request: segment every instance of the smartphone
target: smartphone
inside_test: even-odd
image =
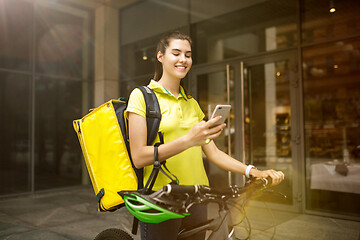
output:
[[[214,110],[212,114],[211,119],[217,116],[222,116],[222,118],[216,122],[214,123],[213,127],[218,125],[224,123],[231,109],[231,105],[217,105]]]

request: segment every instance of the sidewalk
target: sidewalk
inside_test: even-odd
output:
[[[133,217],[124,208],[112,213],[97,212],[97,205],[91,186],[82,186],[56,191],[42,192],[34,195],[3,199],[0,199],[0,240],[6,240],[92,240],[100,232],[108,228],[121,228],[130,232]],[[275,223],[269,212],[265,209],[250,207],[247,211],[252,230],[250,239],[257,240],[270,239],[274,233],[274,225],[276,225],[275,234],[273,239],[307,239],[325,240],[340,239],[359,240],[360,222],[344,220],[315,216],[275,211]],[[242,237],[248,236],[244,224],[237,229],[237,236]],[[140,239],[139,234],[133,238],[136,240]]]

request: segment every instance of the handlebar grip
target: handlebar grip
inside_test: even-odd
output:
[[[200,192],[205,193],[220,195],[230,195],[234,194],[234,189],[232,188],[221,189],[211,188],[207,186],[200,186]]]
[[[198,192],[199,188],[197,185],[181,185],[171,184],[167,184],[167,185],[163,187],[163,189],[166,193],[167,195],[171,193],[182,193],[182,194],[186,193],[190,194],[194,194]]]
[[[266,178],[262,178],[258,179],[254,182],[254,185],[259,186],[259,187],[262,186],[266,188],[270,187],[272,184],[272,178],[270,177]]]
[[[270,187],[272,184],[272,178],[270,177],[266,178],[265,177],[266,182],[265,185],[266,187]]]

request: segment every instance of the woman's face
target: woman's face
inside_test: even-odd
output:
[[[172,39],[169,41],[169,45],[166,49],[163,55],[160,51],[157,55],[158,60],[162,63],[163,69],[163,76],[167,76],[175,78],[180,79],[184,78],[190,69],[192,65],[191,48],[190,43],[186,40],[176,39]]]

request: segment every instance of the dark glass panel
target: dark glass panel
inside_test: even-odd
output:
[[[179,30],[186,33],[189,33],[189,23],[188,0],[159,0],[157,1],[143,1],[122,10],[120,14],[121,34],[121,80],[124,81],[128,81],[132,78],[148,74],[153,74],[157,44],[163,34],[173,30]]]
[[[121,80],[127,80],[130,78],[147,74],[153,74],[154,71],[156,46],[157,42],[160,38],[160,35],[151,39],[147,39],[146,41],[142,41],[134,43],[128,44],[122,47],[121,54],[122,55],[121,62]]]
[[[78,141],[72,125],[72,121],[82,117],[82,101],[83,83],[80,81],[62,81],[55,79],[41,78],[36,81],[36,131],[35,135],[36,139],[35,152],[35,190],[75,185],[81,183],[81,153]]]
[[[44,74],[77,77],[81,77],[82,71],[82,62],[83,32],[83,19],[68,12],[60,11],[40,5],[37,9],[36,14],[36,41],[37,45],[36,52],[36,71]]]
[[[165,32],[164,33],[157,35],[147,39],[124,45],[121,48],[121,80],[128,80],[135,77],[149,74],[153,75],[150,77],[153,77],[155,64],[157,43]],[[178,29],[172,29],[174,30],[178,30],[187,34],[188,34],[188,28],[180,28]]]
[[[30,62],[31,58],[32,42],[33,18],[33,5],[27,2],[18,0],[1,0],[0,3],[0,68],[7,68],[17,70],[30,70],[31,67]]]
[[[154,1],[138,1],[137,3],[122,9],[121,10],[120,18],[121,38],[122,45],[141,41],[142,40],[151,38],[157,35],[161,35],[162,33],[170,31],[174,29],[180,29],[186,27],[189,23],[189,14],[188,10],[189,4],[189,0],[158,0]]]
[[[360,216],[360,206],[355,202],[360,202],[360,94],[360,38],[351,40],[341,41],[309,47],[303,50],[304,107],[305,129],[305,149],[307,164],[307,208],[314,210],[319,210]]]
[[[154,76],[150,75],[144,75],[143,77],[134,79],[128,81],[124,81],[120,82],[120,96],[128,98],[133,89],[139,86],[145,86],[149,84],[151,79]]]
[[[302,38],[303,43],[310,43],[326,41],[333,39],[337,39],[360,34],[360,5],[358,0],[343,0],[339,1],[331,0],[304,0],[302,8]],[[332,13],[329,11],[331,5],[335,7],[336,11]]]
[[[1,135],[0,140],[0,193],[5,195],[10,194],[29,191],[30,182],[29,177],[30,164],[29,166],[30,153],[30,78],[24,75],[0,72],[0,131]]]
[[[271,1],[248,1],[247,7],[238,9],[228,13],[194,24],[193,28],[195,35],[195,56],[196,63],[213,62],[240,56],[247,55],[293,47],[297,45],[296,8],[296,1],[273,0]],[[216,4],[222,5],[224,2],[218,1]]]

